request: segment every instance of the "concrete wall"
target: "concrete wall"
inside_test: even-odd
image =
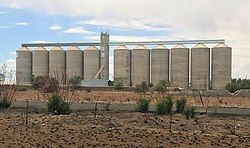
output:
[[[49,68],[48,70],[49,62],[48,51],[44,50],[34,50],[32,54],[32,60],[33,64],[32,65],[32,75],[37,76],[48,76],[49,73],[48,72]]]
[[[95,77],[98,72],[100,68],[100,50],[84,50],[84,80],[91,80],[95,79]]]

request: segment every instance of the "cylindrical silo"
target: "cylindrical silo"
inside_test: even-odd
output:
[[[149,49],[147,49],[142,45],[140,45],[138,46],[132,50],[131,58],[132,60],[132,73],[131,77],[132,81],[132,86],[135,86],[141,84],[142,81],[149,82],[150,78],[150,53]]]
[[[91,46],[87,48],[84,51],[84,80],[91,80],[95,79],[95,77],[98,73],[100,69],[100,50],[94,46]],[[99,78],[99,77],[100,76],[96,77]]]
[[[199,44],[197,45],[191,49],[191,88],[194,89],[201,90],[205,90],[209,89],[210,79],[210,48],[207,47],[203,44]]]
[[[114,50],[114,78],[124,78],[125,80],[124,86],[131,86],[131,50],[130,50],[124,45],[122,45],[118,47]]]
[[[66,84],[65,83],[65,79],[66,73],[65,75],[66,71],[65,72],[66,63],[65,52],[60,46],[56,46],[58,47],[55,47],[49,51],[49,75],[54,78],[58,79],[59,83],[62,85]]]
[[[16,84],[19,85],[24,85],[31,84],[32,70],[32,51],[25,47],[19,49],[15,52],[17,53],[16,60]]]
[[[151,84],[152,82],[155,86],[158,82],[159,84],[159,81],[164,80],[168,82],[169,80],[169,49],[162,45],[157,45],[156,47],[151,50]]]
[[[179,44],[172,48],[171,51],[171,83],[170,83],[172,87],[179,87],[184,89],[188,89],[189,87],[189,49],[184,46],[185,45]]]
[[[76,46],[72,46],[74,47],[70,47],[66,52],[66,77],[67,83],[72,77],[76,76],[80,76],[83,77],[83,73],[82,75],[83,69],[83,54],[82,50],[81,50]]]
[[[218,89],[216,90],[225,89],[226,84],[231,82],[232,62],[232,48],[224,44],[220,44],[213,48],[212,49],[212,72],[211,79],[212,89]]]
[[[48,51],[43,47],[40,47],[36,49],[32,52],[32,75],[35,76],[48,76],[48,66],[49,62],[48,57],[49,59],[48,55]]]

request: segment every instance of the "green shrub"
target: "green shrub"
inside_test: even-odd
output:
[[[149,106],[149,100],[142,98],[141,97],[137,103],[137,106],[135,110],[137,112],[148,112]]]
[[[12,101],[9,100],[4,98],[0,98],[0,108],[9,108],[11,106],[12,102]]]
[[[63,114],[69,114],[70,112],[70,105],[69,103],[64,101],[60,96],[56,95],[52,96],[48,99],[47,105],[48,111],[48,112],[53,113],[58,115]]]
[[[193,118],[195,118],[196,114],[195,109],[195,107],[186,107],[183,113],[186,119]]]
[[[185,109],[187,101],[186,98],[181,98],[179,101],[179,98],[176,102],[176,112],[179,113],[183,113]]]
[[[156,106],[156,111],[158,115],[170,114],[172,111],[173,104],[172,97],[170,96],[165,97],[161,102],[159,102]]]

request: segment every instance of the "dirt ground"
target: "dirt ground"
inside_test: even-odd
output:
[[[130,92],[105,91],[93,91],[89,92],[85,91],[77,91],[72,99],[75,102],[106,102],[128,104],[133,104],[137,102],[139,100],[140,96],[138,93]],[[250,97],[203,97],[204,105],[210,107],[235,107],[246,108],[250,108]],[[44,99],[40,93],[36,91],[34,91],[28,90],[30,91],[19,92],[15,97],[15,99],[20,101],[23,100],[38,100],[40,101]],[[173,96],[175,102],[178,98],[182,97],[186,97],[189,105],[194,106],[200,106],[202,105],[199,96]],[[143,97],[151,100],[150,104],[154,105],[158,100],[159,102],[159,97],[160,95],[156,93],[150,93],[141,96]]]
[[[47,114],[44,112],[31,111],[28,118],[28,124],[26,127],[24,114],[25,110],[19,109],[6,109],[4,110],[0,110],[0,147],[63,147],[68,148],[77,147],[81,148],[90,147],[150,147],[213,147],[250,147],[250,117],[238,116],[219,116],[197,115],[198,119],[198,124],[192,119],[186,120],[182,115],[174,115],[172,122],[172,134],[169,130],[169,116],[157,116],[152,113],[146,113],[148,114],[130,112],[98,111],[95,119],[92,111],[87,111],[75,112],[69,115],[56,116]],[[235,130],[235,134],[231,133]]]

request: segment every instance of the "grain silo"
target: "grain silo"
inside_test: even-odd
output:
[[[225,89],[226,84],[231,82],[232,60],[232,48],[224,44],[219,44],[213,48],[212,49],[212,72],[211,79],[212,89],[218,89],[216,90]]]
[[[65,71],[66,73],[65,69],[66,65],[65,52],[60,46],[57,46],[55,47],[49,51],[49,75],[54,78],[58,79],[60,84],[62,85],[65,84],[65,74],[66,76]]]
[[[66,79],[67,83],[73,76],[79,76],[83,77],[83,54],[82,50],[80,50],[77,46],[73,46],[69,48],[66,52]]]
[[[32,51],[31,51],[27,48],[26,47],[22,47],[15,52],[17,52],[16,63],[16,84],[19,85],[24,85],[31,84],[32,70]]]
[[[179,44],[172,48],[171,51],[171,81],[170,83],[172,87],[179,87],[184,89],[188,89],[189,87],[189,49],[184,46],[185,45]]]
[[[114,78],[124,78],[125,80],[124,86],[131,86],[131,50],[130,50],[124,45],[122,45],[118,47],[114,50]]]
[[[35,76],[48,76],[48,72],[49,68],[48,70],[49,62],[48,52],[44,47],[40,47],[36,49],[32,52],[32,75]]]
[[[210,48],[209,48],[203,44],[199,44],[197,45],[191,49],[191,87],[192,89],[201,90],[205,90],[209,89],[210,79]]]
[[[159,81],[164,80],[169,81],[169,51],[165,46],[161,45],[157,45],[156,47],[151,50],[151,84],[152,82],[155,86]]]
[[[137,84],[141,84],[142,81],[149,82],[150,76],[150,53],[149,49],[147,49],[142,45],[140,45],[138,46],[132,50],[131,58],[132,60],[132,73],[131,77],[132,81],[132,86],[136,86]]]
[[[100,69],[100,50],[94,46],[91,46],[87,48],[84,51],[84,80],[91,80],[95,79],[95,77],[98,73]],[[99,77],[100,76],[96,77],[99,78]]]

